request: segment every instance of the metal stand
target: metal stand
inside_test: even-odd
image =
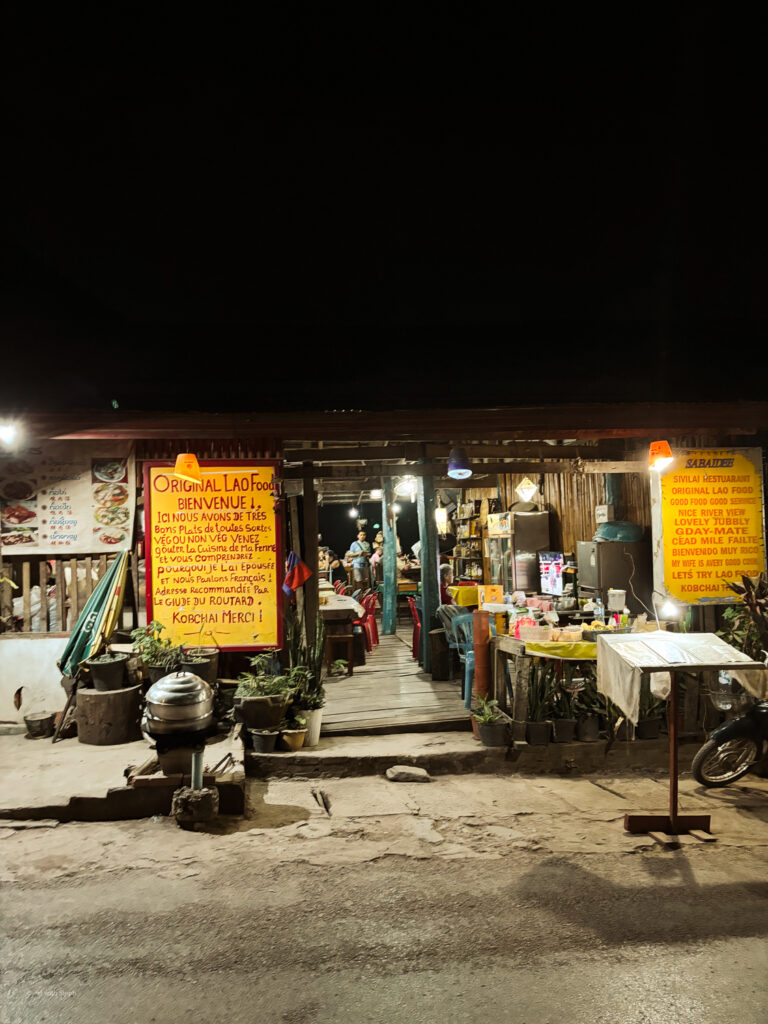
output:
[[[689,834],[703,841],[711,841],[715,838],[708,834],[710,829],[710,814],[682,815],[678,813],[678,693],[677,674],[672,671],[669,711],[669,815],[659,815],[626,814],[624,820],[624,827],[627,832],[638,834],[647,833],[659,843],[674,844],[674,837],[684,834]]]

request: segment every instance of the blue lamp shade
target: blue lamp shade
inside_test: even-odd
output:
[[[472,475],[472,469],[466,452],[463,448],[457,447],[452,450],[449,457],[448,471],[448,476],[454,479],[466,479]]]

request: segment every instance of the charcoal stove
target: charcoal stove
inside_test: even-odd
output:
[[[213,731],[213,690],[207,682],[192,672],[181,670],[164,676],[150,687],[146,695],[146,705],[142,720],[142,731],[147,739],[155,743],[161,768],[166,773],[187,772],[191,763],[192,754],[204,748],[206,739]]]

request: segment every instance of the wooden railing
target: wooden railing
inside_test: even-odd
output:
[[[63,560],[39,558],[33,560],[22,556],[4,557],[0,566],[0,633],[9,631],[37,634],[70,632],[98,582],[105,573],[115,555],[97,554]],[[135,553],[131,553],[124,606],[132,615],[132,625],[138,625],[139,589],[138,560]]]

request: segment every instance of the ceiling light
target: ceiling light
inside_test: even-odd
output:
[[[649,447],[649,469],[655,471],[661,471],[673,462],[673,457],[669,443],[665,440],[659,440],[651,443]]]
[[[538,486],[527,477],[525,477],[515,489],[515,493],[519,496],[522,501],[530,503],[538,491]]]
[[[0,423],[0,441],[7,445],[11,445],[15,441],[17,434],[17,429],[15,424],[9,423]]]
[[[468,456],[464,448],[458,447],[451,450],[449,458],[448,471],[448,476],[454,479],[466,479],[472,475],[472,470]]]
[[[400,512],[401,511],[401,507],[398,503],[394,503],[392,506],[392,511],[396,514]]]
[[[349,510],[349,516],[355,518],[359,517],[359,512],[357,508],[353,507]]]
[[[371,499],[381,499],[382,495],[382,490],[377,488],[370,491],[370,495]]]

